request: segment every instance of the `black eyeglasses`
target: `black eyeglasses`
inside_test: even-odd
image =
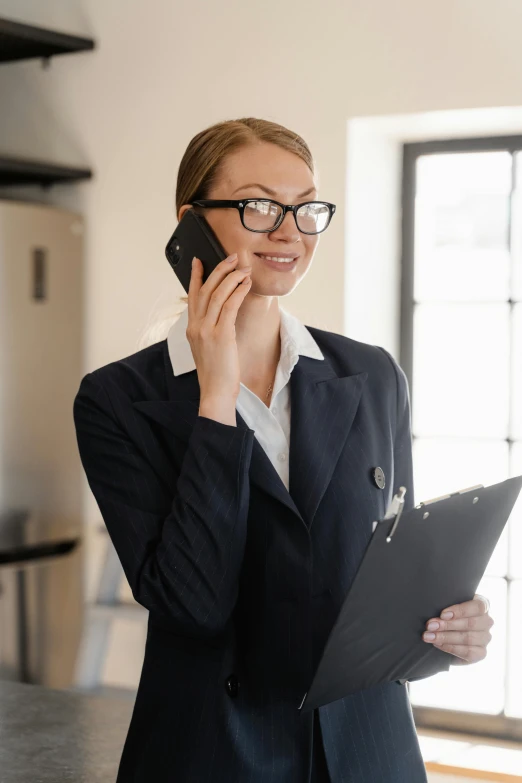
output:
[[[283,221],[288,211],[293,212],[297,227],[300,232],[306,234],[317,234],[322,232],[327,228],[336,209],[336,205],[322,201],[311,201],[296,205],[286,205],[271,199],[256,199],[252,198],[240,200],[220,200],[204,199],[191,202],[193,206],[208,208],[235,208],[239,211],[242,224],[248,230],[261,233],[271,232],[277,229]]]

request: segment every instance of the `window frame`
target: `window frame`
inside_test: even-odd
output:
[[[403,144],[401,205],[402,209],[401,226],[400,338],[399,349],[399,362],[408,379],[412,408],[413,404],[413,366],[414,260],[415,202],[416,186],[416,164],[418,159],[426,155],[435,154],[506,151],[512,154],[512,172],[511,203],[508,228],[511,237],[513,200],[512,196],[515,185],[515,153],[522,152],[522,134],[490,137],[475,137],[434,140]],[[440,730],[505,740],[522,741],[522,718],[508,717],[504,712],[494,715],[415,705],[411,703],[413,714],[417,729]],[[513,580],[508,574],[504,579],[508,584]],[[511,308],[516,303],[510,302]],[[512,442],[508,439],[509,448]]]

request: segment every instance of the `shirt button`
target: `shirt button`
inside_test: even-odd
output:
[[[278,456],[279,461],[285,461],[286,459],[286,454],[284,453],[279,453]]]

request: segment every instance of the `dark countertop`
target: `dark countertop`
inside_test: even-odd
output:
[[[68,554],[81,542],[81,531],[77,528],[60,524],[52,524],[42,521],[37,514],[24,509],[18,510],[0,510],[0,565],[15,563],[22,563]]]
[[[48,689],[40,686],[0,680],[0,783],[114,783],[133,708],[134,699],[108,698],[63,690]]]

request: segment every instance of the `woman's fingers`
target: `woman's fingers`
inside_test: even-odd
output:
[[[186,333],[196,365],[201,400],[218,400],[228,405],[236,400],[240,390],[240,369],[235,330],[235,323],[239,307],[250,289],[249,268],[244,266],[240,269],[234,268],[237,261],[236,253],[230,262],[225,260],[218,264],[203,284],[203,265],[197,257],[193,265],[189,291],[188,323]]]
[[[464,662],[471,663],[479,661],[486,657],[488,645],[492,638],[490,630],[494,623],[493,619],[488,614],[489,600],[476,594],[473,600],[454,605],[442,611],[440,617],[431,618],[426,624],[426,629],[422,637],[425,642],[430,643],[444,651],[453,654]]]
[[[482,631],[464,631],[426,632],[422,635],[425,641],[430,641],[434,644],[438,645],[449,644],[463,644],[469,646],[477,646],[486,645],[492,640],[492,634],[487,630]]]
[[[426,624],[426,630],[439,632],[444,631],[463,631],[490,630],[494,623],[493,618],[489,615],[475,615],[477,616],[464,617],[453,620],[442,620],[440,618],[431,618]]]

